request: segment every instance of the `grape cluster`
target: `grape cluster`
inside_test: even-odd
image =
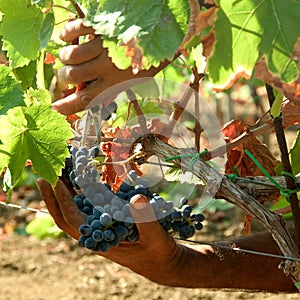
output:
[[[80,245],[92,250],[105,252],[109,250],[110,246],[118,246],[120,242],[126,240],[134,243],[138,238],[138,231],[135,223],[130,211],[130,201],[132,197],[138,194],[146,196],[160,225],[170,234],[178,234],[181,239],[187,239],[193,236],[197,230],[201,230],[203,227],[202,223],[205,217],[201,214],[193,214],[191,208],[187,203],[187,198],[181,199],[181,208],[176,208],[172,201],[165,201],[160,195],[150,192],[148,181],[142,178],[138,178],[137,173],[132,170],[128,172],[127,178],[120,186],[119,190],[114,193],[111,189],[109,185],[99,182],[99,174],[93,159],[99,155],[99,149],[95,147],[88,149],[84,147],[77,148],[73,147],[70,149],[72,160],[73,168],[69,175],[70,180],[76,188],[80,188],[82,193],[75,196],[74,200],[80,210],[87,215],[86,223],[81,225],[79,229],[80,234],[79,243]]]

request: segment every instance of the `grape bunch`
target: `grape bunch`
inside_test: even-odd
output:
[[[187,239],[193,236],[197,230],[201,230],[203,227],[204,216],[201,214],[193,214],[186,198],[181,198],[181,207],[177,209],[172,201],[165,201],[159,194],[150,192],[148,180],[142,178],[138,178],[137,173],[132,170],[128,172],[126,181],[122,182],[117,192],[113,192],[108,184],[105,184],[99,181],[99,174],[94,160],[99,154],[99,148],[95,147],[88,149],[85,147],[70,147],[71,157],[73,167],[69,174],[69,181],[77,188],[83,192],[75,196],[74,200],[80,210],[87,215],[86,223],[81,225],[79,229],[80,234],[79,245],[95,251],[107,252],[111,246],[118,246],[121,241],[128,241],[133,242],[138,239],[138,230],[130,211],[130,201],[132,197],[138,194],[144,195],[148,199],[156,218],[165,231],[171,234],[178,234],[181,239]]]

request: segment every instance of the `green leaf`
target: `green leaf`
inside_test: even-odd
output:
[[[19,79],[20,83],[20,84],[23,90],[27,90],[30,87],[36,88],[36,75],[37,71],[36,69],[37,65],[37,61],[35,60],[33,60],[27,65],[19,68],[13,69],[13,71],[18,81]]]
[[[40,176],[45,178],[50,183],[54,185],[64,166],[65,157],[69,155],[66,145],[66,139],[71,138],[72,134],[69,126],[64,117],[53,110],[47,105],[32,105],[28,107],[17,107],[9,110],[6,115],[2,116],[0,120],[3,130],[0,131],[0,139],[3,143],[0,147],[0,169],[7,167],[11,170],[12,184],[15,185],[20,178],[27,158],[32,161],[34,169]]]
[[[212,55],[209,57],[208,62],[207,70],[215,88],[223,89],[229,87],[232,81],[237,78],[237,74],[248,77],[251,76],[255,63],[264,56],[268,67],[272,74],[280,77],[282,81],[289,83],[294,81],[299,75],[299,67],[296,60],[291,57],[295,43],[299,35],[300,21],[300,0],[294,0],[279,1],[269,0],[255,0],[235,1],[219,0],[217,5],[221,7],[217,11],[214,30],[216,41]]]
[[[293,174],[296,175],[300,172],[300,130],[298,130],[296,139],[293,146],[292,147],[290,151],[290,160],[293,171]]]
[[[32,4],[36,4],[36,5],[41,7],[46,8],[50,7],[53,1],[51,0],[32,0],[32,2],[31,0]]]
[[[283,95],[281,93],[277,92],[277,94],[271,108],[270,113],[274,118],[279,117],[281,110],[281,106],[283,98]]]
[[[55,21],[53,13],[47,13],[43,20],[43,22],[39,32],[40,48],[40,50],[46,47],[47,46],[52,34],[54,26],[54,21]]]
[[[189,18],[189,5],[187,0],[172,0],[168,1],[154,0],[137,0],[127,1],[126,4],[121,0],[109,1],[111,0],[103,0],[96,9],[96,4],[94,0],[87,8],[87,13],[86,24],[94,27],[97,34],[101,34],[104,40],[104,45],[107,46],[114,62],[120,67],[117,63],[118,56],[114,54],[116,47],[128,43],[131,39],[136,41],[135,47],[142,49],[145,69],[149,69],[151,65],[158,66],[160,62],[166,59],[172,59],[177,49],[185,35]]]
[[[63,234],[63,231],[59,229],[50,215],[41,215],[29,222],[25,229],[28,234],[35,236],[35,237],[40,239],[49,238],[57,238]]]
[[[41,90],[43,89],[36,90],[32,88],[31,88],[29,89],[28,89],[25,95],[25,101],[27,106],[29,106],[33,104],[36,105],[44,104],[45,105],[50,105],[52,102],[52,100],[50,92],[47,90]]]
[[[24,106],[25,104],[23,100],[23,93],[21,89],[20,88],[19,83],[14,77],[14,75],[12,71],[9,67],[4,66],[0,66],[0,115],[6,113],[9,109],[14,107],[17,106]]]
[[[0,30],[0,35],[2,35],[3,45],[3,50],[6,50],[10,62],[10,66],[13,68],[21,67],[28,64],[31,60],[35,60],[38,56],[39,53],[40,43],[38,36],[43,20],[43,15],[41,11],[37,6],[28,4],[28,1],[20,0],[9,1],[5,0],[0,0],[0,10],[3,14]]]

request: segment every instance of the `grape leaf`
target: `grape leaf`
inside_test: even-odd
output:
[[[278,163],[266,145],[261,142],[256,136],[251,136],[246,140],[242,143],[239,144],[230,150],[227,155],[227,160],[225,170],[225,174],[236,174],[235,170],[237,170],[240,176],[244,177],[249,176],[257,176],[264,175],[262,171],[259,168],[245,153],[245,149],[248,149],[263,166],[271,176],[275,175],[275,171],[274,169]],[[224,138],[227,143],[235,139],[248,130],[248,127],[240,120],[233,120],[224,125],[222,131]]]
[[[23,100],[23,93],[21,89],[20,88],[19,83],[15,78],[10,68],[5,66],[0,66],[0,115],[5,113],[11,108],[17,106],[24,106],[25,104]]]
[[[40,50],[46,47],[47,47],[48,43],[49,42],[53,31],[54,25],[54,21],[55,21],[53,13],[47,13],[43,20],[38,36],[40,41]]]
[[[0,30],[0,35],[2,35],[3,45],[3,50],[6,50],[8,55],[11,67],[14,68],[21,67],[28,64],[31,60],[35,60],[38,56],[40,47],[39,34],[43,19],[43,15],[41,11],[37,6],[28,4],[28,1],[20,0],[9,1],[5,0],[0,0],[0,10],[3,14]]]
[[[26,160],[31,160],[35,171],[41,176],[45,178],[48,182],[54,185],[64,166],[65,157],[69,155],[66,145],[66,139],[71,138],[72,134],[69,126],[64,117],[55,111],[48,105],[32,105],[28,107],[17,107],[9,110],[6,115],[1,117],[1,123],[2,129],[0,133],[0,140],[4,143],[0,145],[0,171],[7,167],[10,169],[13,185],[15,185],[21,176]]]
[[[275,1],[273,0],[230,1],[220,0],[216,2],[220,7],[217,11],[214,29],[216,41],[212,55],[208,58],[208,65],[207,69],[215,88],[220,89],[224,89],[230,87],[232,83],[240,77],[250,77],[254,68],[255,63],[262,58],[265,58],[268,68],[272,74],[276,74],[283,82],[288,83],[292,82],[298,77],[300,68],[297,64],[297,60],[292,56],[293,49],[300,31],[295,29],[300,27],[300,0]]]
[[[35,60],[33,60],[27,65],[19,68],[13,69],[16,79],[20,81],[20,85],[23,90],[27,90],[29,87],[36,88],[36,75],[37,71],[36,69],[37,65],[37,61]]]
[[[166,59],[171,60],[184,37],[189,17],[189,6],[187,0],[174,1],[148,0],[142,1],[138,0],[128,1],[125,6],[124,1],[120,0],[113,1],[103,0],[96,10],[94,0],[87,8],[87,12],[86,25],[93,26],[97,34],[101,34],[104,40],[104,46],[108,47],[109,53],[114,63],[120,68],[124,68],[124,64],[118,65],[117,56],[111,51],[115,51],[116,47],[122,45],[127,47],[127,54],[133,63],[139,62],[137,67],[141,69],[143,65],[146,70],[153,65],[158,66],[160,62]]]

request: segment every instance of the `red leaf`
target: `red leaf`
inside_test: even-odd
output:
[[[240,176],[244,177],[249,176],[257,176],[264,175],[260,169],[256,165],[245,153],[245,149],[248,149],[260,163],[267,171],[272,177],[276,174],[274,169],[278,162],[273,156],[268,147],[264,144],[255,136],[250,136],[249,138],[243,141],[238,145],[229,151],[228,154],[225,171],[226,174],[235,173],[235,167],[238,171]],[[238,137],[243,133],[248,130],[247,125],[243,124],[241,120],[233,120],[226,124],[222,130],[224,138],[227,143],[233,140]]]

